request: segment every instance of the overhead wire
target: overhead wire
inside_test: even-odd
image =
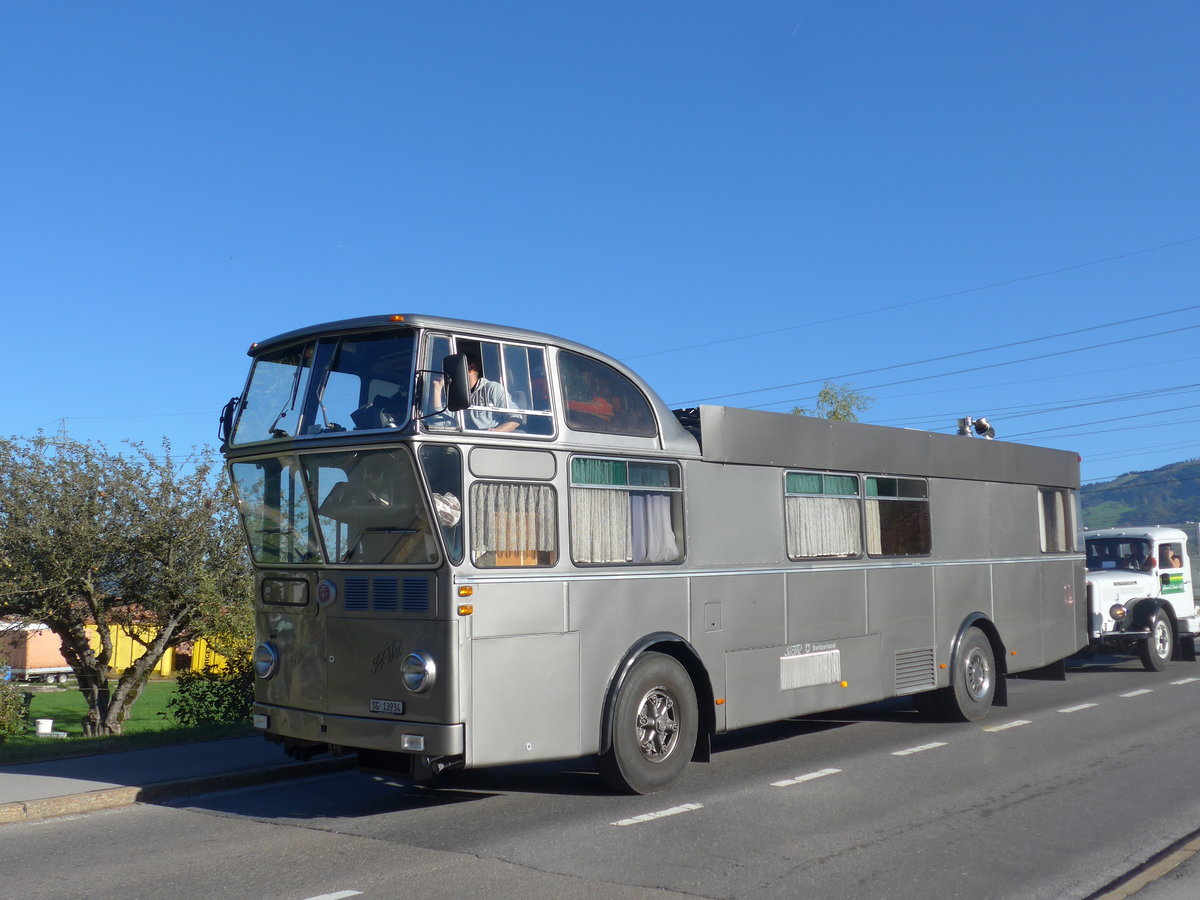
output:
[[[738,335],[725,337],[683,346],[624,356],[622,361],[644,358],[787,332],[822,325],[956,297],[1021,283],[1189,244],[1200,241],[1200,235],[1071,265],[964,289],[845,314],[805,323]]]

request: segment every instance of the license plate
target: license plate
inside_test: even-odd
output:
[[[405,707],[404,701],[373,698],[369,700],[369,711],[375,713],[383,713],[401,715],[404,713]]]

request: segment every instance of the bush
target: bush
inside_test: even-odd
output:
[[[183,727],[212,724],[232,724],[249,721],[254,695],[254,675],[251,660],[239,657],[228,660],[224,670],[211,669],[200,672],[187,671],[179,674],[175,693],[167,702],[167,715]]]
[[[0,743],[4,743],[8,737],[20,734],[29,726],[29,700],[33,697],[29,693],[20,689],[14,683],[6,681],[0,681]]]

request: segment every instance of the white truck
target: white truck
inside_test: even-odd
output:
[[[1165,527],[1128,527],[1085,531],[1087,582],[1090,648],[1094,651],[1137,652],[1147,670],[1161,671],[1171,659],[1196,660],[1196,639],[1200,634],[1200,609],[1193,594],[1193,580],[1187,545],[1187,534],[1180,529]]]

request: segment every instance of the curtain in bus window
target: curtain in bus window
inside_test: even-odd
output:
[[[480,482],[471,487],[470,521],[472,554],[476,564],[485,567],[553,565],[557,558],[555,494],[551,486],[520,483]]]
[[[672,498],[666,494],[637,491],[630,493],[632,562],[664,562],[677,560],[680,555],[672,527]]]
[[[858,556],[861,550],[858,500],[854,499],[823,497],[802,497],[788,496],[786,500],[787,510],[786,529],[788,554],[790,558]],[[874,525],[878,534],[878,520]]]
[[[628,494],[623,491],[598,488],[572,488],[571,501],[571,536],[573,552],[576,561],[586,563],[623,563],[633,561],[631,510]],[[576,462],[606,462],[601,460],[576,460]]]
[[[865,511],[867,550],[870,555],[882,555],[882,537],[878,502],[868,501],[865,505]]]

